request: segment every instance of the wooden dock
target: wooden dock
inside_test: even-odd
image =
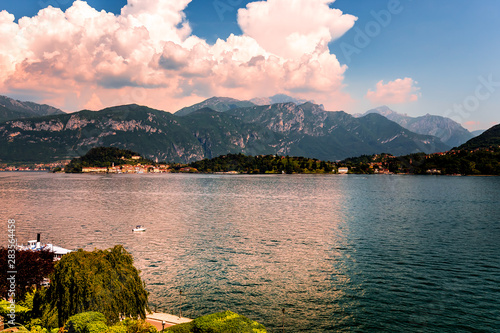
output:
[[[160,332],[162,329],[162,327],[167,328],[179,324],[191,322],[193,319],[178,316],[170,314],[154,312],[146,315],[146,321],[156,327]],[[163,325],[164,322],[164,327]]]

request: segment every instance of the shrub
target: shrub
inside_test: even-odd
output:
[[[128,318],[122,321],[117,324],[112,326],[108,329],[107,333],[158,333],[157,329],[152,325],[148,323],[143,320],[137,320]]]
[[[66,323],[63,330],[67,333],[98,333],[106,331],[108,328],[106,324],[106,320],[105,316],[101,313],[97,312],[83,312],[70,317]]]
[[[15,304],[14,313],[15,311],[15,323],[24,325],[30,320],[31,314],[31,309],[28,308],[19,304]],[[3,299],[0,303],[0,315],[4,318],[4,322],[7,326],[9,321],[13,318],[8,316],[11,314],[11,303]]]
[[[264,326],[243,316],[237,314],[230,311],[212,314],[200,317],[189,323],[177,325],[166,329],[165,332],[180,333],[248,333],[265,333],[267,332]]]

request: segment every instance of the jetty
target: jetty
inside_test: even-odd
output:
[[[146,321],[156,327],[159,332],[164,328],[170,327],[179,324],[187,323],[192,321],[193,319],[178,316],[170,314],[154,312],[146,315]]]

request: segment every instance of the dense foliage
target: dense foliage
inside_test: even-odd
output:
[[[235,171],[241,173],[255,174],[274,173],[331,173],[335,168],[335,164],[330,162],[318,161],[320,160],[301,157],[294,157],[273,155],[257,156],[248,156],[241,154],[228,154],[211,159],[207,159],[189,164],[189,167],[195,168],[201,172],[226,172]]]
[[[80,250],[66,255],[56,264],[50,287],[47,292],[46,301],[52,309],[57,309],[59,327],[63,326],[70,316],[87,311],[98,311],[104,314],[109,323],[113,323],[119,320],[120,315],[136,318],[145,318],[148,307],[147,303],[148,295],[143,282],[139,276],[139,272],[133,265],[133,258],[122,246],[118,245],[109,250],[95,250],[91,252]]]
[[[15,322],[23,324],[30,320],[31,316],[31,308],[27,307],[23,302],[19,302],[14,305],[15,317]],[[4,318],[4,323],[5,323],[12,319],[8,317],[11,312],[11,303],[6,300],[0,300],[0,316]]]
[[[64,332],[67,333],[157,333],[156,328],[143,320],[137,320],[128,318],[112,326],[108,326],[106,318],[101,312],[83,312],[70,317],[64,327]]]
[[[434,170],[440,171],[440,173],[450,175],[454,174],[467,175],[500,175],[500,149],[489,151],[491,150],[466,151],[461,151],[450,154],[442,155],[431,155],[413,159],[411,165],[413,169],[413,173],[418,174],[433,173]]]
[[[114,164],[116,166],[122,165],[130,163],[133,156],[140,156],[139,154],[129,150],[125,150],[112,147],[99,147],[90,149],[84,156],[72,160],[65,168],[65,172],[70,173],[76,173],[81,172],[83,167],[110,167]],[[144,164],[152,164],[152,161],[141,158],[142,159],[132,161],[135,164],[139,163]]]
[[[33,332],[42,333],[49,333],[50,328],[56,329],[56,333],[58,328],[57,323],[57,314],[45,305],[43,298],[46,289],[42,287],[27,293],[26,294],[23,300],[15,300],[15,319],[10,316],[13,304],[6,300],[0,301],[0,316],[6,319],[4,323],[7,327],[12,327],[11,323],[7,322],[13,319],[15,324],[14,327],[18,327],[19,324]]]
[[[500,146],[500,124],[492,127],[480,135],[470,140],[458,148],[460,150],[468,150],[481,149]]]
[[[97,312],[84,312],[71,316],[66,323],[64,327],[66,333],[96,333],[105,332],[108,328],[106,324],[106,320],[105,316],[101,313]]]
[[[8,300],[9,296],[10,283],[7,279],[9,276],[8,271],[18,271],[15,275],[16,288],[15,289],[15,297],[16,301],[23,300],[28,292],[32,291],[34,286],[40,285],[44,278],[49,276],[49,274],[54,270],[53,253],[45,250],[43,251],[23,251],[15,250],[15,263],[11,270],[9,259],[9,249],[5,248],[0,248],[0,296]]]
[[[364,155],[334,163],[301,157],[294,157],[273,155],[257,156],[248,156],[241,154],[229,154],[184,165],[175,165],[173,169],[195,171],[204,173],[221,172],[235,172],[248,174],[283,173],[336,173],[339,167],[349,167],[349,173],[370,174],[381,172],[386,173],[427,174],[458,175],[500,175],[500,147],[491,147],[483,149],[477,149],[473,151],[455,150],[444,153],[428,154],[420,153],[397,157],[389,154]]]
[[[368,156],[366,155],[341,161],[341,164],[349,166],[352,173],[374,173],[377,168],[383,169],[389,172],[394,173],[429,174],[456,175],[500,175],[500,148],[489,147],[491,148],[479,149],[474,151],[458,150],[442,153],[428,155],[421,153],[397,157],[386,154]]]
[[[266,333],[267,331],[264,326],[243,316],[237,314],[230,311],[212,314],[200,317],[189,323],[177,325],[168,328],[163,332],[182,333],[258,333]]]

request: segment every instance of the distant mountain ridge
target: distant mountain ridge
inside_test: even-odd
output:
[[[307,103],[298,106],[292,102],[262,106],[234,107],[222,113],[206,107],[181,116],[139,105],[127,105],[114,107],[95,112],[86,110],[70,114],[47,116],[41,118],[12,120],[0,124],[0,162],[41,162],[65,159],[81,156],[94,147],[103,146],[134,150],[149,159],[172,162],[189,162],[231,153],[243,153],[249,155],[262,155],[273,154],[301,156],[333,161],[364,154],[387,153],[398,155],[420,152],[428,153],[449,150],[437,137],[416,134],[379,115],[371,114],[360,118],[356,118],[344,112],[330,112],[315,104]],[[226,105],[234,100],[222,100]],[[211,99],[218,103],[221,99]]]
[[[293,97],[283,94],[277,94],[275,95],[270,97],[260,98],[254,98],[249,101],[253,103],[253,104],[261,106],[264,105],[269,105],[283,103],[293,103],[297,105],[300,105],[305,103],[310,102],[314,103],[314,101],[302,99],[297,99]]]
[[[476,137],[484,133],[487,130],[474,130],[476,131],[472,131],[471,134],[475,137]]]
[[[313,102],[307,100],[299,99],[283,94],[278,94],[270,97],[260,98],[255,98],[248,101],[241,101],[233,98],[223,97],[213,97],[188,107],[185,107],[175,112],[175,115],[180,116],[186,116],[200,109],[207,108],[207,107],[219,112],[225,112],[236,108],[267,105],[286,103],[293,103],[297,105],[303,104],[307,102]]]
[[[198,103],[188,107],[185,107],[174,113],[179,116],[185,116],[190,114],[200,109],[206,108],[210,108],[215,111],[224,112],[235,108],[253,106],[254,104],[248,101],[241,101],[233,98],[221,97],[212,97],[200,103]]]
[[[417,117],[411,117],[405,114],[398,113],[385,106],[383,106],[378,108],[370,110],[363,114],[364,115],[375,113],[380,114],[393,121],[405,128],[419,134],[432,135],[441,139],[441,141],[451,147],[457,147],[474,137],[474,135],[453,120],[449,118],[427,114],[425,116]]]
[[[65,113],[61,110],[48,105],[42,104],[44,105],[31,102],[24,102],[13,99],[6,96],[0,96],[0,122],[10,120],[22,118],[30,118],[42,116],[51,115],[63,114]]]

